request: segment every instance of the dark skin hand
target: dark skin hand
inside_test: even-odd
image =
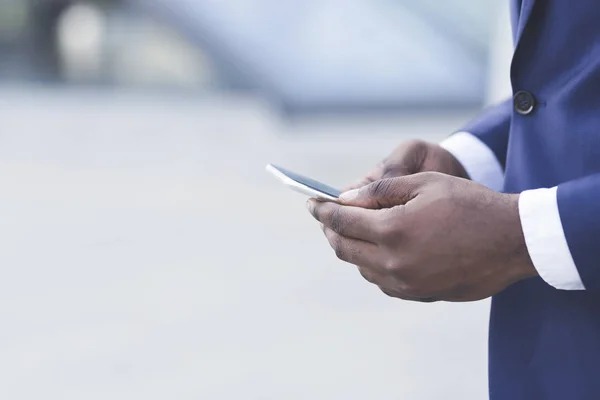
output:
[[[378,180],[342,195],[341,204],[309,200],[308,206],[314,217],[322,223],[326,237],[339,259],[357,266],[363,277],[376,285],[387,295],[403,299],[426,302],[437,301],[476,301],[496,294],[515,282],[537,275],[528,254],[522,232],[518,210],[518,195],[497,193],[471,181],[439,173],[427,172],[401,177]]]
[[[345,188],[345,190],[349,190],[359,188],[373,182],[384,179],[414,174],[421,172],[440,172],[449,175],[469,179],[468,174],[458,160],[449,152],[440,146],[436,144],[418,140],[413,140],[404,143],[399,146],[386,158],[377,165],[369,174],[352,185]]]

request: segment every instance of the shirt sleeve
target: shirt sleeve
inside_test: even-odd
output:
[[[460,132],[451,136],[440,144],[444,148],[450,152],[462,165],[471,179],[495,191],[501,191],[503,186],[504,178],[504,174],[503,169],[492,150],[483,142],[475,136],[467,132]]]
[[[458,132],[467,132],[474,136],[487,146],[492,152],[504,171],[506,160],[510,127],[513,109],[512,100],[510,99],[485,109],[465,126],[461,128]]]
[[[442,142],[441,146],[454,155],[463,166],[471,179],[492,189],[498,191],[502,190],[504,181],[504,167],[505,167],[512,110],[512,102],[508,100],[487,108],[459,131]]]
[[[529,255],[538,273],[544,281],[557,289],[564,290],[584,290],[585,288],[571,252],[563,226],[557,197],[558,187],[548,189],[539,189],[522,192],[519,199],[519,211],[522,228]]]

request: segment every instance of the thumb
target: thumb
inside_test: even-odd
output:
[[[339,198],[342,204],[350,206],[372,209],[377,209],[390,208],[400,205],[404,205],[417,196],[419,190],[428,180],[425,173],[379,180],[371,183],[361,188],[342,193]]]

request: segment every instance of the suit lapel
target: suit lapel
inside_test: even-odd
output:
[[[534,4],[536,0],[520,0],[521,5],[520,10],[515,38],[515,46],[518,45],[524,30],[526,26],[532,11]]]

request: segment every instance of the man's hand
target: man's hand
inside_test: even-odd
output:
[[[490,297],[517,281],[537,275],[526,249],[518,212],[518,195],[499,194],[471,181],[436,173],[421,173],[404,177],[380,180],[345,194],[341,198],[343,205],[327,202],[309,201],[309,210],[323,225],[326,236],[339,258],[357,266],[365,279],[377,285],[390,296],[419,301],[473,301]]]
[[[359,188],[373,182],[384,179],[414,174],[421,172],[438,172],[458,177],[469,179],[469,177],[465,170],[458,160],[449,152],[439,145],[418,140],[414,140],[403,143],[399,146],[386,158],[377,165],[368,175],[346,188],[348,190]]]

